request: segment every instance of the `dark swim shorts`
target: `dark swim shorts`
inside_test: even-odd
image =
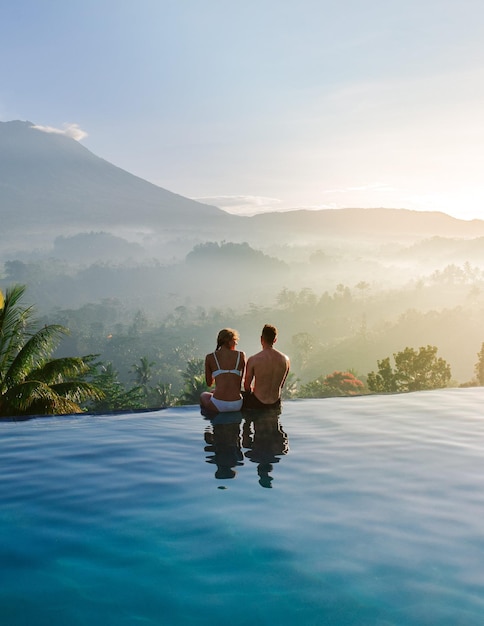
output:
[[[281,399],[278,399],[276,402],[269,404],[262,403],[252,392],[245,391],[242,392],[243,400],[243,404],[242,409],[259,409],[257,410],[266,409],[280,409],[281,405]]]

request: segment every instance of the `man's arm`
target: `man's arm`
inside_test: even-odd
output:
[[[247,363],[244,382],[244,390],[247,391],[251,391],[251,387],[252,381],[254,377],[254,371],[253,360],[251,356],[247,361]]]
[[[280,386],[281,390],[282,389],[284,385],[290,370],[290,361],[288,357],[286,355],[286,370]]]

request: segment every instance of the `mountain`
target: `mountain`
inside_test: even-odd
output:
[[[271,231],[274,236],[291,233],[294,238],[323,233],[329,238],[345,239],[361,238],[366,240],[379,239],[406,241],[436,236],[456,238],[461,237],[466,238],[484,236],[484,221],[480,220],[467,221],[458,219],[441,212],[414,211],[406,209],[390,209],[380,208],[368,209],[347,208],[336,210],[332,209],[312,211],[308,210],[296,210],[278,214],[270,213],[256,215],[250,218],[253,230]]]
[[[0,210],[2,233],[2,256],[16,250],[28,250],[40,246],[52,246],[56,238],[94,231],[118,235],[129,233],[150,233],[150,254],[162,250],[167,254],[188,252],[195,243],[224,240],[242,242],[267,249],[272,246],[324,246],[358,240],[367,244],[399,241],[406,244],[433,236],[470,238],[484,236],[484,220],[463,221],[438,212],[420,212],[401,209],[345,209],[312,211],[300,210],[243,217],[231,215],[216,207],[200,203],[168,191],[131,174],[96,156],[78,142],[61,134],[42,132],[29,121],[0,122]]]
[[[185,231],[196,230],[211,221],[223,221],[228,215],[218,208],[197,202],[163,189],[125,171],[96,156],[74,139],[59,134],[40,131],[29,121],[0,122],[0,202],[3,232],[30,231],[63,234],[92,228],[112,230],[117,227],[148,229],[176,229],[182,226]]]

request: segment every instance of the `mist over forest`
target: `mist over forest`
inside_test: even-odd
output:
[[[0,123],[0,166],[0,197],[2,212],[2,245],[0,249],[0,288],[3,292],[12,284],[27,285],[26,298],[34,306],[42,323],[62,323],[72,332],[59,349],[59,354],[99,354],[102,361],[112,362],[126,381],[135,363],[145,357],[154,363],[159,380],[179,387],[186,359],[199,358],[213,349],[217,332],[224,327],[235,327],[241,334],[240,348],[250,354],[259,349],[259,335],[263,323],[274,323],[280,331],[277,347],[291,356],[293,374],[302,384],[337,370],[353,370],[363,381],[379,360],[408,347],[434,345],[451,367],[453,385],[471,381],[484,334],[484,221],[465,222],[440,213],[423,213],[391,209],[351,209],[274,213],[250,217],[234,216],[158,188],[97,158],[72,139],[33,131],[27,122]]]

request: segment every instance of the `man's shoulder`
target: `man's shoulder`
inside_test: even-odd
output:
[[[256,360],[260,359],[263,354],[263,351],[261,351],[257,353],[248,357],[248,362],[256,361]]]
[[[279,351],[274,349],[274,352],[278,359],[279,358],[281,360],[289,361],[289,357],[285,354]]]
[[[248,363],[282,361],[289,362],[289,357],[275,348],[268,350],[263,350],[249,357]]]

